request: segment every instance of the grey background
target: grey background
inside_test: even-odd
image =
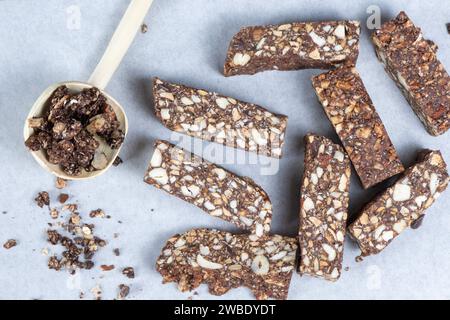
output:
[[[113,218],[95,221],[99,235],[109,240],[109,245],[98,252],[96,269],[71,277],[65,272],[56,272],[46,267],[48,257],[41,254],[43,248],[54,250],[45,240],[45,231],[50,218],[47,211],[36,207],[33,200],[38,191],[49,190],[54,202],[58,192],[54,187],[54,177],[42,170],[23,145],[22,132],[23,123],[33,102],[46,87],[53,83],[66,80],[87,80],[104,50],[129,1],[83,0],[2,0],[0,4],[0,106],[2,123],[0,127],[0,244],[14,237],[20,244],[11,250],[0,249],[0,299],[77,299],[81,288],[91,300],[90,288],[100,283],[106,299],[116,298],[118,283],[131,284],[131,299],[187,299],[192,293],[180,293],[174,284],[163,285],[154,265],[160,249],[171,235],[196,227],[212,227],[236,231],[232,226],[141,182],[156,138],[170,139],[173,135],[153,117],[151,98],[151,77],[156,76],[172,81],[216,91],[244,100],[256,103],[289,116],[285,153],[276,175],[261,175],[261,164],[224,164],[227,168],[239,174],[250,176],[268,192],[274,205],[273,232],[294,236],[296,232],[300,181],[303,168],[303,135],[311,131],[337,139],[311,88],[310,77],[322,71],[316,70],[259,73],[253,76],[223,77],[221,71],[229,40],[243,26],[249,25],[325,19],[357,19],[362,20],[361,51],[357,66],[376,107],[404,164],[409,165],[420,148],[440,149],[450,163],[450,133],[439,137],[429,136],[375,56],[365,24],[367,7],[372,4],[381,6],[383,22],[404,9],[418,26],[422,27],[426,38],[434,40],[440,46],[439,57],[450,68],[450,48],[445,23],[450,22],[448,1],[387,1],[213,0],[156,0],[145,20],[149,27],[147,34],[139,34],[106,90],[125,106],[131,128],[121,153],[124,163],[94,180],[71,183],[67,190],[85,217],[91,209],[102,208]],[[382,253],[357,264],[354,259],[360,252],[351,240],[346,239],[344,265],[349,268],[336,283],[293,274],[289,299],[450,298],[450,192],[446,191],[430,209],[422,227],[416,231],[408,230]],[[356,214],[361,205],[376,193],[377,189],[363,191],[353,171],[351,190],[351,214]],[[66,11],[70,5],[78,6],[81,12],[80,30],[67,29],[68,15]],[[223,298],[234,299],[249,299],[253,297],[248,288],[230,290]],[[137,277],[132,281],[121,275],[120,269],[127,265],[135,266]],[[214,299],[203,284],[194,298]],[[101,273],[99,264],[115,264],[116,270]],[[121,257],[113,256],[112,248],[121,248]]]

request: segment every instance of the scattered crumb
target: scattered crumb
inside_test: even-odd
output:
[[[37,198],[36,196],[35,200],[38,206],[42,208],[45,205],[49,206],[50,204],[50,200],[48,192],[44,191],[40,192],[39,191]]]
[[[54,208],[50,210],[50,215],[52,219],[57,219],[59,215],[59,211],[55,208]]]
[[[90,290],[93,295],[96,301],[97,300],[101,300],[102,298],[102,290],[99,284],[98,284]]]
[[[9,249],[16,246],[17,245],[17,241],[14,239],[10,239],[6,241],[3,245],[3,246],[5,249]]]
[[[106,216],[104,211],[101,209],[95,209],[97,210],[92,210],[89,215],[92,218],[97,218],[95,217],[104,218]]]
[[[362,262],[363,260],[363,256],[360,255],[360,256],[355,257],[355,261],[358,262]]]
[[[67,210],[73,213],[77,211],[78,209],[78,205],[76,204],[68,204],[64,205],[62,209],[65,210]]]
[[[446,25],[448,34],[450,34],[450,23],[447,23]]]
[[[65,193],[61,193],[58,198],[59,202],[62,204],[63,204],[68,200],[69,196],[69,195]]]
[[[113,163],[113,167],[114,166],[116,167],[123,163],[123,160],[118,156],[117,156],[114,161]]]
[[[79,298],[79,299],[83,299],[84,297],[84,292],[80,291]]]
[[[120,233],[114,233],[113,237],[116,238],[118,238],[119,234]]]
[[[7,213],[7,211],[1,211],[3,212],[1,213],[6,215]]]
[[[148,31],[148,27],[144,22],[141,26],[141,31],[142,33],[146,33]]]
[[[110,271],[114,269],[116,267],[113,265],[102,265],[99,267],[103,270],[101,271]]]
[[[154,209],[152,207],[151,212],[154,212]]]
[[[130,289],[130,287],[126,285],[122,284],[120,284],[119,287],[118,299],[121,300],[128,296]]]
[[[72,275],[78,269],[84,269],[88,270],[93,268],[94,264],[92,259],[99,248],[106,245],[107,242],[93,235],[93,230],[95,226],[91,224],[83,224],[78,213],[74,212],[70,217],[68,223],[64,223],[61,227],[70,235],[65,237],[55,230],[47,230],[47,238],[50,243],[54,245],[59,244],[66,249],[59,258],[55,255],[51,257],[48,262],[48,267],[57,271],[64,269],[68,270]],[[84,256],[84,261],[80,261],[81,256]]]
[[[41,254],[45,256],[48,256],[49,252],[48,248],[44,248],[41,250]]]
[[[135,275],[134,268],[132,267],[126,267],[122,270],[122,274],[123,274],[129,278],[133,279],[134,277],[135,279]]]
[[[349,271],[350,268],[347,266],[344,268],[344,271]]]
[[[116,256],[120,256],[120,250],[117,248],[116,247],[113,251],[114,255]]]
[[[63,179],[58,177],[55,184],[57,189],[62,189],[66,187],[67,185],[67,181]]]

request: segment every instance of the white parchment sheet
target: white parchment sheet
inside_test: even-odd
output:
[[[243,26],[308,20],[359,19],[362,25],[360,54],[357,67],[368,91],[404,164],[410,165],[421,148],[439,149],[450,164],[450,133],[437,137],[428,134],[402,95],[376,58],[366,25],[368,6],[375,5],[380,8],[383,22],[392,18],[403,9],[423,31],[425,37],[438,43],[440,60],[450,69],[450,38],[445,25],[450,19],[450,1],[388,0],[352,1],[336,0],[318,1],[284,0],[155,0],[145,20],[148,26],[147,34],[139,33],[107,89],[126,109],[130,127],[121,155],[124,163],[94,180],[69,184],[67,191],[80,206],[80,211],[85,217],[92,209],[103,208],[112,219],[94,220],[98,234],[109,242],[95,257],[97,264],[93,270],[71,277],[65,272],[56,272],[47,268],[48,257],[41,253],[42,248],[55,249],[46,242],[45,231],[50,218],[47,210],[39,209],[33,201],[38,191],[49,190],[54,203],[59,192],[54,187],[54,177],[42,170],[23,145],[22,129],[26,116],[34,101],[49,84],[67,80],[87,80],[103,52],[128,3],[124,0],[1,0],[0,5],[0,236],[1,245],[9,238],[18,239],[18,246],[9,250],[0,247],[0,299],[78,299],[80,290],[86,293],[85,299],[92,299],[90,289],[98,284],[103,288],[103,299],[116,298],[119,283],[131,284],[130,299],[187,299],[192,293],[180,293],[174,284],[163,285],[154,265],[161,248],[172,235],[196,227],[212,227],[236,232],[232,225],[211,217],[194,207],[144,183],[143,178],[156,138],[171,140],[177,138],[158,122],[153,113],[151,91],[151,77],[157,76],[170,81],[219,92],[246,101],[253,102],[289,117],[284,157],[278,162],[261,157],[254,163],[224,163],[227,169],[252,178],[268,192],[274,207],[272,231],[295,237],[298,223],[299,191],[303,165],[303,137],[308,131],[322,134],[338,140],[313,91],[309,78],[323,71],[317,70],[260,73],[253,76],[224,77],[221,72],[230,38]],[[450,190],[446,191],[429,210],[421,229],[406,231],[384,251],[359,263],[354,261],[360,250],[347,238],[343,266],[349,268],[336,283],[293,274],[289,299],[329,299],[450,298]],[[354,215],[380,188],[363,191],[353,171],[350,214]],[[230,299],[250,299],[254,296],[245,288],[233,289],[222,298]],[[128,279],[119,272],[128,265],[136,269],[136,279]],[[203,284],[194,299],[215,299]],[[101,272],[99,264],[115,264],[116,270]],[[218,162],[221,158],[220,152],[205,158]],[[114,256],[113,248],[120,248],[121,256]],[[239,157],[248,157],[247,153],[239,151]],[[276,169],[268,175],[264,168]],[[229,153],[233,149],[218,148]]]

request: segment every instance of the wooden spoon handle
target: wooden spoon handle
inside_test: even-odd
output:
[[[103,90],[106,87],[132,42],[142,23],[153,1],[154,0],[132,0],[113,35],[103,56],[88,80],[88,83]]]

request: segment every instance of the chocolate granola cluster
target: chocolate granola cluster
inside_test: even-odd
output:
[[[25,144],[31,151],[45,150],[49,162],[53,164],[59,164],[68,175],[79,175],[83,169],[89,172],[103,169],[107,161],[99,161],[96,152],[100,144],[98,140],[103,139],[113,149],[119,148],[124,139],[124,133],[120,128],[120,123],[111,106],[107,103],[106,97],[96,88],[83,89],[80,93],[71,94],[66,86],[60,86],[53,93],[50,99],[50,107],[43,117],[29,118],[29,126],[36,131],[28,138]]]

